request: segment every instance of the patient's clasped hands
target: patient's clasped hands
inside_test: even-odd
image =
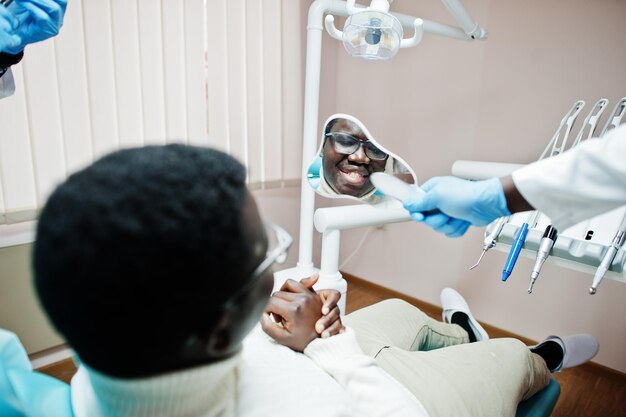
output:
[[[314,276],[297,281],[290,279],[285,282],[279,291],[272,294],[264,313],[261,318],[261,326],[266,333],[279,343],[301,353],[311,341],[319,337],[329,337],[344,331],[340,316],[340,312],[337,304],[341,296],[338,291],[329,289],[314,291],[313,286],[317,281],[318,277]]]

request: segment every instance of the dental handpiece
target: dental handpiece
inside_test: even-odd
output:
[[[497,239],[501,232],[504,226],[510,218],[506,216],[497,219],[492,230],[485,237],[483,241],[483,250],[478,260],[474,265],[469,268],[471,270],[478,266],[487,251],[492,248],[496,246]]]
[[[594,276],[591,287],[589,289],[589,294],[594,295],[598,287],[612,263],[619,249],[625,240],[626,232],[623,225],[620,229],[616,234],[611,244],[608,248],[606,253],[603,258]]]
[[[540,245],[537,254],[536,261],[531,273],[531,280],[529,285],[528,292],[530,294],[537,279],[543,265],[547,259],[555,243],[557,236],[557,230],[552,226],[550,225],[545,228],[544,234],[540,242]]]

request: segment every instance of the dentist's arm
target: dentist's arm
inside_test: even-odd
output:
[[[511,213],[515,213],[520,212],[533,210],[535,209],[525,198],[520,192],[517,187],[511,175],[505,177],[501,177],[500,180],[508,207]]]

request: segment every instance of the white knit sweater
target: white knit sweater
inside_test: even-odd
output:
[[[357,343],[354,332],[349,328],[344,334],[314,341],[306,348],[304,356],[274,342],[257,326],[246,339],[241,354],[219,363],[150,378],[126,380],[109,377],[83,366],[79,370],[72,381],[72,405],[76,417],[207,417],[211,416],[334,417],[360,416],[427,417],[425,409],[410,392],[375,364],[374,360],[363,353]]]

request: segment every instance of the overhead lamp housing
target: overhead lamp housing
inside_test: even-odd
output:
[[[376,10],[367,10],[350,15],[346,20],[342,35],[342,39],[344,47],[350,56],[372,60],[384,60],[392,58],[398,51],[403,37],[403,29],[401,24],[397,18],[388,13]]]

